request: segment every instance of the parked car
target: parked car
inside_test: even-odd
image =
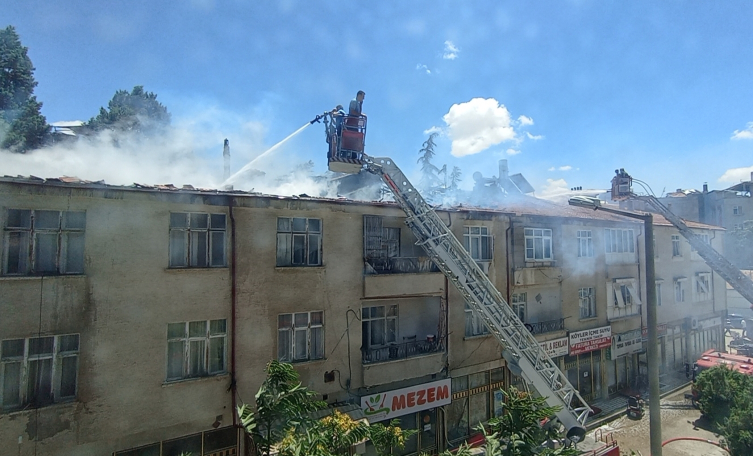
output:
[[[725,327],[733,329],[742,329],[742,320],[748,320],[745,325],[748,326],[748,329],[753,329],[753,328],[750,328],[750,319],[738,314],[728,314]]]

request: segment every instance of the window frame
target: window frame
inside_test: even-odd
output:
[[[546,228],[524,228],[525,261],[535,262],[554,261],[553,248],[553,242],[552,229]],[[537,253],[540,250],[541,257],[537,257]],[[537,245],[537,240],[540,241],[540,248]]]
[[[695,275],[694,279],[695,285],[694,289],[696,302],[705,301],[711,299],[711,272],[700,272]]]
[[[487,335],[490,333],[485,323],[479,314],[474,311],[466,302],[465,305],[465,337],[471,337]]]
[[[655,292],[657,307],[658,307],[662,306],[662,294],[661,296],[662,291],[663,279],[659,279],[655,280]]]
[[[227,268],[227,214],[220,212],[216,213],[208,212],[193,212],[171,211],[169,215],[168,228],[168,269],[194,269]],[[222,234],[222,262],[215,261],[215,235]],[[196,264],[200,261],[198,255],[200,251],[195,245],[200,243],[200,237],[203,233],[205,237],[204,242],[203,262],[206,264]],[[174,253],[174,242],[182,244],[183,257],[180,263],[176,261],[178,252]],[[173,226],[174,218],[182,214],[185,218],[185,226]],[[222,227],[215,227],[212,220],[217,217],[223,217]],[[201,216],[206,216],[206,227],[195,226]],[[183,233],[181,241],[175,234]]]
[[[0,343],[0,409],[3,413],[28,408],[38,408],[60,403],[74,401],[78,393],[81,337],[79,333],[64,334],[12,339],[3,339]],[[45,376],[49,376],[49,398],[45,401],[31,401],[29,397],[32,393],[29,384],[32,368],[30,363],[50,360],[49,371]],[[10,364],[18,364],[18,376],[16,380],[18,384],[17,396],[18,402],[12,403],[6,403],[7,386],[5,383],[8,378],[8,369]],[[73,394],[63,395],[63,390],[67,387],[63,384],[64,380],[65,362],[71,359],[74,364],[73,371]],[[41,340],[52,339],[52,344],[49,352],[32,354],[32,341]],[[22,341],[23,345],[22,354],[8,356],[4,351],[6,343]],[[63,342],[64,337],[75,337],[75,349],[65,349]]]
[[[605,254],[635,254],[635,229],[619,228],[605,228]]]
[[[321,218],[309,217],[276,217],[276,267],[321,267],[323,263],[323,221]],[[303,261],[296,262],[297,242],[302,242],[302,255]],[[295,227],[300,220],[304,220],[304,227],[302,230]],[[318,228],[310,228],[312,220],[318,222]],[[287,229],[281,228],[284,224],[285,219],[287,222]],[[312,253],[316,254],[316,260],[312,262]],[[312,250],[312,243],[315,243],[314,250]],[[281,252],[281,247],[284,247],[283,252]]]
[[[681,248],[680,235],[671,235],[672,255],[673,258],[678,258],[682,257],[682,252]]]
[[[580,258],[590,258],[594,257],[594,253],[593,238],[592,230],[577,230],[576,236],[578,243],[578,249],[577,256]]]
[[[521,292],[519,293],[512,293],[510,305],[516,315],[524,324],[527,320],[527,292]]]
[[[165,383],[169,383],[227,374],[228,334],[227,319],[211,319],[169,323],[167,327],[166,350],[166,368]],[[171,368],[170,343],[182,343],[181,372],[180,376],[171,376]],[[212,340],[222,340],[222,351],[221,355],[222,365],[219,369],[212,369]],[[200,364],[201,373],[191,373],[196,360],[192,360],[192,343],[203,342]],[[191,323],[205,323],[204,335],[191,335]],[[170,331],[171,324],[173,328],[183,324],[183,335],[171,337]],[[224,329],[213,332],[212,322],[222,322]]]
[[[674,279],[674,285],[673,283],[674,288],[675,302],[678,303],[686,302],[685,290],[683,283],[687,281],[687,277],[681,277]]]
[[[463,245],[466,250],[476,262],[489,262],[493,261],[493,237],[490,233],[489,227],[481,225],[463,225]],[[486,242],[486,248],[483,247]]]
[[[324,310],[310,311],[278,314],[277,333],[277,357],[278,361],[293,363],[311,361],[325,359],[324,318]],[[297,334],[305,331],[305,356],[301,357],[297,356],[297,351],[300,347],[297,346],[298,339]],[[319,352],[318,357],[314,352],[315,341],[312,336],[318,332],[320,344],[318,348]],[[297,326],[297,316],[306,315],[306,324],[303,326]],[[283,348],[282,339],[285,336],[286,340],[287,353],[283,356]],[[290,317],[290,324],[285,327],[282,326],[284,317]],[[318,323],[315,323],[313,316],[318,314]]]
[[[390,344],[398,342],[399,332],[399,306],[396,304],[385,304],[387,305],[367,306],[362,306],[361,311],[361,315],[364,348],[384,347]],[[375,323],[383,321],[381,333],[382,343],[372,343],[374,331],[374,327],[379,325]],[[371,316],[372,309],[377,310],[376,314],[380,308],[383,309],[382,316]],[[363,328],[365,325],[369,325],[368,336],[368,340],[366,340],[366,334]],[[369,309],[368,316],[363,313],[365,309]]]
[[[581,287],[578,292],[579,294],[579,312],[581,321],[584,319],[597,318],[595,298],[595,291],[594,287]]]
[[[733,205],[733,215],[738,216],[743,215],[743,207],[740,205]]]
[[[85,252],[86,210],[72,210],[28,209],[6,208],[5,213],[5,220],[3,232],[2,263],[2,276],[85,275]],[[55,236],[54,256],[49,253],[45,254],[41,237]],[[57,213],[57,222],[55,227],[49,226],[43,226],[42,213]],[[55,257],[44,260],[53,263],[55,267],[42,269],[40,255]],[[20,219],[19,226],[11,226],[11,212],[19,212],[18,216],[27,220]],[[11,269],[10,262],[12,258],[17,258],[18,263]],[[74,218],[73,213],[81,217],[80,226]],[[73,259],[71,251],[74,247],[79,249],[73,253],[77,256]],[[17,236],[19,240],[15,242],[10,239]],[[24,217],[23,212],[29,212]],[[73,239],[78,239],[79,245]],[[73,260],[78,264],[72,265]],[[18,252],[11,252],[17,248]],[[75,270],[71,269],[76,266]]]

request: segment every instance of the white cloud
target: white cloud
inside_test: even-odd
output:
[[[521,127],[524,126],[533,125],[534,123],[533,119],[524,115],[520,115],[517,119]]]
[[[554,167],[547,168],[549,169],[547,170],[551,172],[556,170],[556,169],[555,167]]]
[[[513,141],[517,139],[515,131],[511,123],[510,114],[506,107],[493,98],[474,98],[467,102],[453,105],[443,119],[447,125],[448,135],[452,141],[451,154],[456,157],[476,154],[505,141]]]
[[[420,63],[416,65],[416,69],[419,70],[425,71],[426,74],[431,74],[431,70],[424,64],[420,64]]]
[[[535,141],[543,139],[545,137],[542,135],[533,135],[529,132],[526,132],[527,137],[530,139]]]
[[[542,188],[540,192],[537,192],[537,196],[543,198],[551,197],[565,192],[570,192],[569,187],[567,183],[564,179],[547,179],[546,185]]]
[[[443,59],[452,60],[456,59],[458,57],[460,50],[454,45],[452,41],[448,40],[444,42],[444,49],[442,57]]]
[[[522,151],[510,148],[506,150],[507,155],[512,156],[520,154],[521,152]]]
[[[568,165],[563,165],[565,166],[560,166],[558,169],[561,171],[569,171],[573,169],[572,166]]]
[[[753,122],[748,122],[745,129],[741,130],[735,130],[730,138],[734,140],[739,139],[753,139]]]
[[[738,182],[751,180],[751,174],[753,171],[753,166],[748,167],[734,168],[726,170],[722,176],[717,180],[720,182],[738,183]]]

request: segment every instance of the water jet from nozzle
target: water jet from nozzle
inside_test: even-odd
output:
[[[233,182],[242,174],[246,172],[259,160],[271,154],[286,142],[303,131],[305,129],[313,123],[307,121],[303,126],[282,140],[277,143],[242,167],[241,169],[226,179],[220,186],[222,188]]]

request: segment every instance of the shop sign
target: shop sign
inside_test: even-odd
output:
[[[444,405],[451,404],[451,378],[438,381],[362,397],[361,406],[365,416],[372,422],[395,418],[404,415]]]
[[[642,339],[641,330],[637,329],[623,333],[612,336],[612,343],[610,353],[610,359],[614,360],[626,355],[640,351],[642,348]]]
[[[568,344],[568,337],[563,337],[565,338],[561,338],[543,342],[539,342],[542,348],[550,358],[554,358],[562,356],[567,355],[569,347]]]
[[[704,320],[700,320],[698,326],[699,326],[699,330],[711,328],[718,326],[721,326],[722,322],[721,317],[715,317],[708,319]]]
[[[660,324],[658,325],[657,326],[657,337],[662,337],[667,335],[667,325],[665,324]],[[648,328],[644,325],[642,328],[642,336],[645,340],[647,337],[648,332]]]
[[[569,335],[570,355],[576,355],[590,352],[611,346],[611,326],[597,328],[572,332]]]

